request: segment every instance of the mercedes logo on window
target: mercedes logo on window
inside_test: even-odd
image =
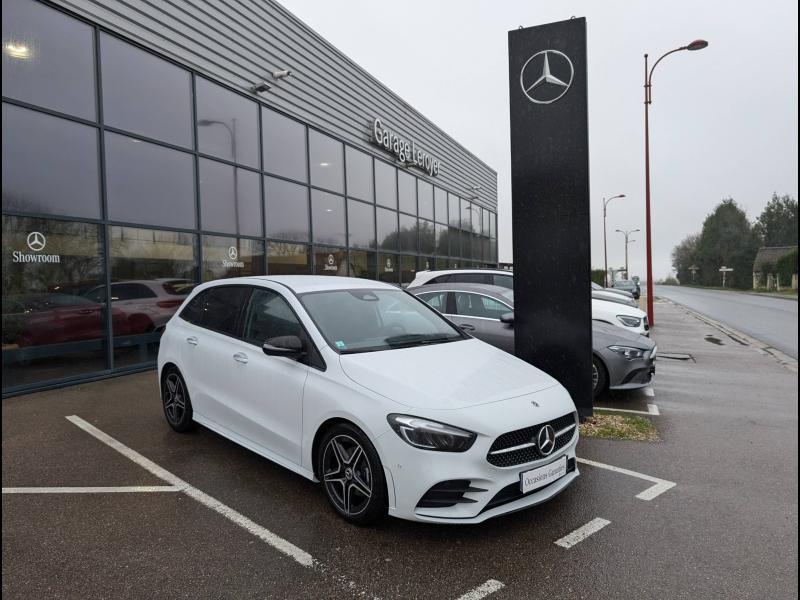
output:
[[[536,104],[550,104],[561,98],[569,89],[573,80],[574,72],[573,64],[567,55],[557,50],[550,49],[537,52],[526,61],[520,72],[520,83],[522,91],[529,100]]]
[[[548,424],[541,427],[537,435],[537,445],[540,452],[543,456],[547,456],[554,450],[555,442],[555,431],[551,425]]]
[[[392,267],[392,262],[391,258],[387,258],[386,261],[386,269],[391,269]]]
[[[327,261],[328,265],[333,266],[335,263],[335,258],[333,254],[329,254],[327,258]]]
[[[37,231],[33,231],[28,234],[27,239],[27,244],[29,248],[33,251],[38,252],[42,251],[46,245],[46,237],[41,233]]]
[[[228,255],[231,260],[236,260],[238,257],[238,251],[236,247],[232,246],[228,248]]]

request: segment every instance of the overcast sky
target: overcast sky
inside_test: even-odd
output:
[[[589,68],[589,118],[593,267],[603,267],[602,197],[625,193],[627,197],[609,203],[609,264],[624,265],[624,238],[615,229],[644,229],[643,53],[655,56],[697,38],[707,39],[711,45],[700,52],[679,52],[662,61],[653,79],[653,103],[651,107],[651,158],[654,276],[659,279],[670,273],[670,251],[684,236],[699,231],[704,218],[722,198],[733,197],[754,220],[774,191],[797,197],[798,134],[798,45],[796,0],[773,0],[738,2],[661,1],[469,0],[336,1],[280,0],[283,5],[498,172],[500,261],[511,262],[511,216],[507,42],[507,30],[581,16],[587,17]],[[644,233],[631,235],[630,257],[631,273],[644,275]]]

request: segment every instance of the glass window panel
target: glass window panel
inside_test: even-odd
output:
[[[263,169],[268,172],[303,182],[307,182],[306,132],[303,124],[280,114],[262,107],[262,135]]]
[[[436,270],[441,270],[448,269],[450,264],[450,263],[449,259],[437,257],[435,260],[435,266]]]
[[[418,262],[420,271],[425,270],[430,270],[435,268],[435,261],[433,257],[424,256],[420,256]]]
[[[173,227],[192,228],[196,227],[194,181],[194,158],[189,154],[106,131],[105,143],[106,161],[106,182],[109,220]]]
[[[396,284],[399,284],[399,267],[397,257],[398,256],[393,254],[379,253],[378,258],[378,279],[384,282]]]
[[[418,190],[419,216],[432,221],[434,217],[434,193],[432,184],[422,180],[418,180]]]
[[[372,158],[368,155],[349,146],[345,146],[345,151],[346,161],[347,195],[352,197],[371,202],[374,201],[373,175]]]
[[[226,286],[215,287],[203,292],[199,307],[202,315],[197,325],[228,336],[239,337],[239,329],[237,325],[239,312],[249,297],[251,288],[244,286]]]
[[[428,221],[420,219],[418,227],[419,235],[419,251],[423,254],[432,254],[435,252],[436,242],[435,230],[433,221]]]
[[[401,251],[412,252],[417,252],[418,246],[417,234],[418,232],[417,221],[416,217],[409,216],[401,213],[399,216],[400,227],[399,236],[399,248]]]
[[[377,208],[376,213],[377,242],[380,249],[397,249],[398,241],[398,216],[395,211]]]
[[[101,34],[101,48],[103,116],[105,124],[184,147],[190,148],[193,144],[191,77],[189,72],[148,52],[106,34]]]
[[[461,255],[460,250],[461,238],[461,234],[460,230],[454,227],[448,227],[448,243],[449,249],[448,253],[450,256],[457,257]]]
[[[310,264],[309,247],[305,245],[274,241],[269,241],[267,246],[268,268],[268,274],[273,275],[285,275],[310,274]]]
[[[199,184],[201,207],[201,229],[243,235],[262,236],[262,222],[259,177],[257,173],[207,159],[199,158]]]
[[[448,194],[449,218],[448,222],[450,226],[455,227],[461,227],[460,214],[460,198],[452,194]]]
[[[232,237],[203,235],[202,239],[203,249],[203,281],[232,277],[262,275],[266,273],[265,264],[264,244],[262,241]]]
[[[399,257],[400,263],[400,270],[401,284],[404,286],[412,282],[416,276],[417,266],[417,256],[402,255]]]
[[[311,184],[339,193],[344,193],[343,144],[315,130],[309,130],[309,148],[311,179]]]
[[[449,254],[449,241],[448,243],[449,234],[447,226],[442,224],[436,223],[435,226],[435,242],[436,246],[435,251],[436,254],[445,256]]]
[[[243,319],[242,335],[245,340],[260,347],[270,338],[290,335],[304,338],[305,334],[302,326],[292,308],[281,295],[271,290],[260,288],[252,289],[252,295]]]
[[[375,209],[373,205],[349,199],[348,200],[348,245],[352,248],[375,248],[375,217],[374,213]]]
[[[199,77],[196,80],[196,99],[198,151],[241,164],[258,168],[258,143],[258,104],[220,86]]]
[[[435,217],[436,222],[446,224],[448,223],[448,218],[447,209],[448,211],[447,193],[443,190],[435,186],[434,191]]]
[[[471,231],[476,234],[480,233],[482,224],[480,211],[481,209],[477,204],[471,203],[470,207],[471,219]]]
[[[2,223],[3,248],[2,253],[2,385],[4,393],[9,388],[108,369],[107,348],[105,277],[102,235],[98,225],[93,224],[10,216],[3,216]],[[102,285],[102,294],[90,298],[89,292]],[[113,316],[115,323],[123,316],[114,311]]]
[[[377,276],[377,256],[375,252],[371,252],[360,250],[351,250],[349,256],[349,272],[351,277],[355,277],[375,280]]]
[[[157,357],[159,338],[167,322],[196,284],[197,276],[196,235],[182,232],[111,226],[109,232],[112,314],[120,314],[120,319],[113,319],[114,350],[114,366],[121,367],[152,363]]]
[[[379,160],[374,160],[375,178],[376,202],[380,205],[395,209],[397,209],[397,179],[396,168],[385,163]]]
[[[324,275],[348,276],[347,251],[342,248],[313,246],[314,260],[314,274]]]
[[[39,106],[91,120],[96,120],[94,63],[94,43],[93,28],[41,3],[29,0],[2,0],[2,86],[4,95]]]
[[[481,208],[481,235],[489,237],[490,225],[490,212],[486,209]]]
[[[461,241],[460,244],[460,255],[464,258],[471,258],[471,233],[465,230],[460,230],[459,236]]]
[[[492,239],[497,239],[497,231],[496,227],[497,223],[496,218],[496,214],[492,212],[489,212],[489,234]]]
[[[413,215],[417,215],[416,178],[401,170],[398,173],[398,194],[399,210]]]
[[[92,218],[100,217],[99,169],[98,164],[98,132],[94,128],[4,103],[2,107],[2,201],[4,209],[40,213]]]
[[[266,207],[265,214],[267,237],[298,241],[309,241],[309,200],[307,187],[271,177],[264,177]]]
[[[472,219],[471,221],[472,214],[471,203],[465,199],[461,199],[461,221],[460,225],[461,229],[467,231],[471,231],[472,227]]]
[[[343,197],[318,190],[312,190],[312,234],[315,242],[329,244],[346,245],[345,208]]]

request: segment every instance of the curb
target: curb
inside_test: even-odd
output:
[[[686,313],[715,328],[734,340],[747,345],[751,347],[762,355],[770,356],[787,369],[798,374],[798,361],[786,354],[762,341],[695,311],[683,305],[666,298],[656,296],[659,300],[668,302],[681,309]]]

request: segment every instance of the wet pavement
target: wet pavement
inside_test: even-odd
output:
[[[649,501],[635,497],[654,483],[636,476],[583,463],[576,483],[547,504],[473,526],[430,525],[390,519],[372,529],[350,526],[334,515],[318,486],[205,429],[182,435],[171,432],[162,416],[153,372],[3,400],[3,593],[9,598],[205,597],[220,598],[458,598],[493,580],[488,598],[736,598],[797,597],[797,376],[772,358],[723,336],[718,330],[667,303],[658,303],[655,337],[663,353],[692,359],[658,359],[654,396],[640,391],[606,398],[602,405],[639,411],[654,403],[661,414],[652,417],[663,439],[656,443],[583,439],[578,445],[578,457],[676,483]],[[162,486],[168,484],[66,419],[73,414],[266,530],[313,556],[313,565],[304,566],[257,535],[182,491],[158,492],[7,494],[9,486]],[[610,523],[567,550],[553,543],[599,517]],[[716,336],[722,343],[708,343],[706,336]]]

